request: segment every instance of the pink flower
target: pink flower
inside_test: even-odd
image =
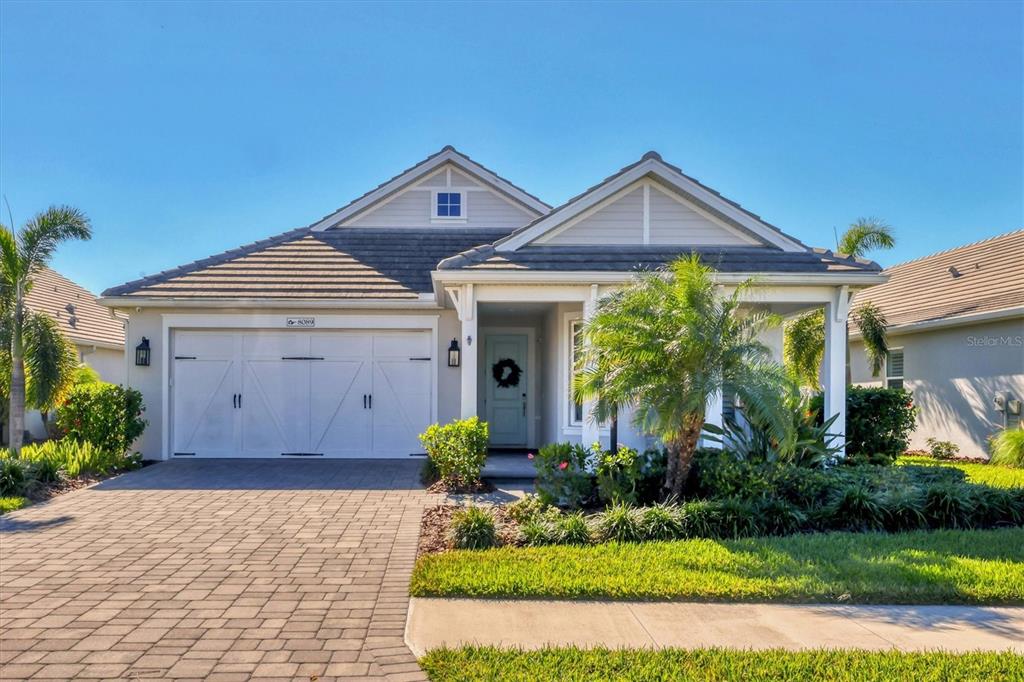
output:
[[[528,453],[527,457],[529,460],[533,460],[534,458],[534,454],[532,453]]]
[[[564,461],[560,463],[559,468],[561,470],[566,470],[568,467],[568,462]]]

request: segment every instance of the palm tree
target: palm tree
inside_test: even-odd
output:
[[[740,311],[740,296],[752,283],[747,281],[726,297],[719,293],[711,268],[703,265],[696,255],[679,259],[662,271],[639,273],[627,285],[599,302],[595,314],[583,325],[583,346],[573,383],[575,400],[597,400],[592,419],[605,421],[618,406],[633,406],[633,423],[641,431],[659,436],[669,451],[666,485],[676,496],[682,493],[705,420],[706,404],[727,384],[733,387],[747,408],[780,441],[788,435],[789,426],[782,399],[786,377],[783,369],[771,360],[769,350],[756,338],[761,331],[780,322],[776,316],[760,310]]]
[[[20,451],[24,435],[26,398],[35,406],[45,408],[50,407],[62,388],[63,377],[74,374],[67,366],[69,356],[54,339],[61,338],[54,322],[43,315],[31,312],[25,308],[25,296],[32,287],[34,275],[48,264],[59,244],[67,240],[91,238],[90,222],[83,212],[71,207],[53,206],[33,217],[16,233],[10,228],[0,223],[0,325],[5,346],[9,349],[9,394],[10,448],[16,452]],[[30,392],[26,395],[26,369],[30,378]]]
[[[823,309],[817,309],[786,323],[784,330],[784,358],[791,375],[800,385],[815,388],[819,387],[819,372],[824,354],[825,341],[824,326],[825,322]],[[876,218],[860,218],[848,227],[838,242],[837,250],[842,254],[859,258],[876,249],[892,249],[896,244],[891,226]],[[878,376],[888,350],[885,330],[886,322],[882,311],[868,301],[855,312],[853,316],[861,331],[866,353],[872,365],[873,375]]]

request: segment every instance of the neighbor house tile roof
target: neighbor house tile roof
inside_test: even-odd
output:
[[[682,255],[697,253],[703,262],[721,272],[811,273],[877,273],[882,269],[873,262],[860,259],[853,259],[824,250],[811,250],[799,252],[787,252],[771,248],[757,247],[702,248],[653,246],[526,246],[516,251],[497,251],[490,245],[475,248],[443,261],[438,268],[442,270],[506,271],[628,271],[661,267]]]
[[[854,309],[869,301],[881,308],[890,326],[954,319],[959,317],[1014,308],[1024,306],[1024,229],[894,266],[883,271],[891,277],[887,283],[868,288],[858,293],[853,301]]]
[[[400,228],[345,228],[316,232],[303,228],[149,277],[106,290],[103,296],[133,296],[151,298],[217,299],[222,298],[334,299],[365,298],[387,300],[417,299],[419,294],[433,291],[430,273],[442,259],[507,234],[509,230],[441,228],[416,229]]]
[[[34,284],[26,296],[26,305],[32,311],[48,315],[57,322],[63,334],[79,345],[101,344],[113,346],[123,346],[125,338],[122,319],[112,316],[110,309],[98,304],[92,293],[51,269],[46,268],[34,275]]]

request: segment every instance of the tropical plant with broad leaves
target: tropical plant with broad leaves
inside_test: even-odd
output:
[[[26,405],[45,411],[51,410],[72,383],[77,363],[73,347],[61,334],[55,322],[47,316],[27,309],[25,299],[33,284],[34,276],[47,265],[60,244],[71,239],[89,239],[91,235],[90,222],[83,212],[71,207],[54,206],[34,216],[18,232],[0,223],[0,328],[2,387],[9,399],[10,448],[17,453],[22,448]]]
[[[633,424],[641,431],[659,436],[669,450],[665,484],[676,496],[682,493],[704,424],[707,403],[727,384],[732,386],[750,413],[778,440],[788,439],[791,422],[783,400],[788,380],[783,369],[771,359],[769,349],[758,340],[759,333],[780,323],[779,317],[762,310],[742,306],[742,298],[754,282],[743,282],[730,293],[721,292],[710,269],[694,255],[676,260],[663,270],[638,273],[622,288],[599,301],[594,315],[585,323],[582,331],[584,342],[572,383],[576,401],[596,399],[595,409],[588,419],[607,420],[613,405],[633,406]]]
[[[819,388],[819,372],[824,354],[825,343],[824,310],[818,309],[799,316],[785,324],[784,331],[784,361],[792,376],[802,387]],[[870,251],[878,249],[891,249],[896,245],[892,227],[877,218],[860,218],[847,229],[839,240],[837,249],[840,253],[853,257],[863,257]],[[869,301],[857,309],[853,315],[854,321],[860,330],[866,353],[871,364],[873,376],[879,376],[888,350],[886,335],[886,320],[880,309]]]

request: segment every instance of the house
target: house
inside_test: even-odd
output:
[[[63,335],[75,345],[80,362],[94,369],[104,381],[121,384],[125,381],[126,369],[124,350],[124,319],[115,316],[110,309],[99,305],[92,293],[51,269],[46,268],[34,275],[34,285],[26,297],[26,305],[32,311],[45,314],[54,319]],[[26,427],[34,438],[42,438],[47,435],[39,411],[29,411],[26,416]]]
[[[1024,230],[1019,230],[891,267],[884,272],[890,276],[889,282],[858,292],[853,305],[858,306],[870,301],[880,308],[886,317],[890,350],[881,376],[872,377],[856,327],[851,325],[851,378],[855,384],[904,387],[912,391],[919,414],[910,447],[926,450],[928,437],[956,443],[964,457],[988,457],[987,439],[1001,429],[1021,423],[1020,401],[1024,400]]]
[[[886,280],[876,264],[810,248],[651,153],[555,208],[449,146],[434,154],[311,225],[105,291],[101,303],[128,314],[128,355],[145,337],[153,358],[148,366],[129,364],[128,383],[144,393],[150,423],[140,447],[145,457],[404,457],[422,451],[417,436],[429,423],[477,415],[489,422],[494,448],[532,448],[551,441],[607,441],[607,431],[588,418],[591,406],[574,404],[568,387],[579,329],[602,295],[626,281],[637,268],[654,268],[693,250],[717,269],[723,291],[755,275],[759,285],[748,294],[750,303],[788,314],[823,305],[829,312],[825,408],[841,415],[845,412],[846,317],[852,292]],[[643,435],[630,432],[623,415],[620,441],[643,445]],[[781,357],[781,329],[765,338]],[[721,396],[709,408],[709,420],[721,421]]]

